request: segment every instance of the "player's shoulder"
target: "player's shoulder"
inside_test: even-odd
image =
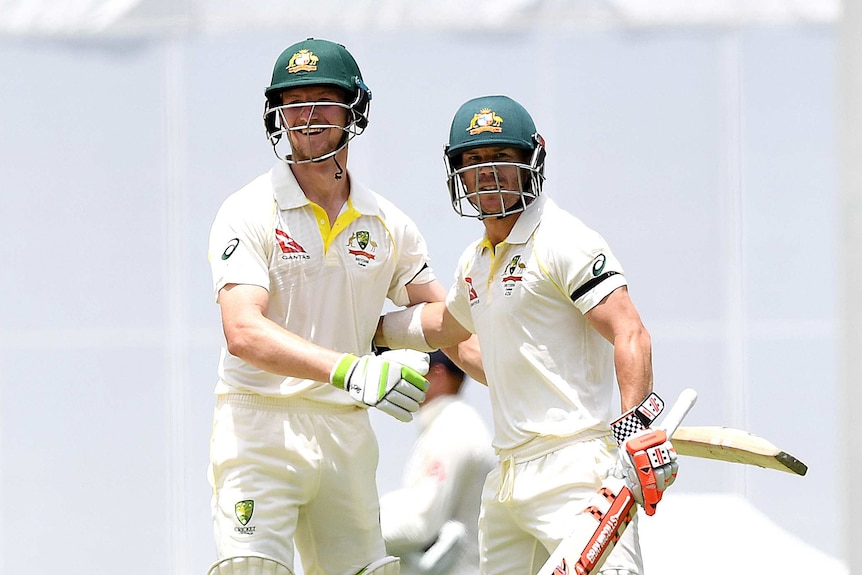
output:
[[[415,220],[393,201],[381,194],[360,184],[352,189],[351,196],[355,191],[359,192],[354,201],[354,206],[359,208],[360,212],[377,217],[397,241],[424,242],[424,238]]]
[[[541,224],[545,229],[566,229],[574,233],[591,232],[596,233],[585,222],[568,210],[563,208],[551,198],[547,196],[544,203]]]
[[[463,270],[467,268],[478,254],[480,253],[483,248],[479,246],[483,245],[484,236],[473,240],[463,250],[458,260],[458,269]]]
[[[362,188],[376,203],[381,215],[385,221],[391,221],[397,223],[414,223],[411,217],[393,201],[381,194],[369,188],[363,186]]]
[[[561,207],[552,198],[546,198],[541,221],[537,229],[537,237],[551,242],[564,241],[570,244],[606,244],[605,240],[599,232],[569,211]]]
[[[253,179],[232,193],[223,201],[220,212],[224,212],[228,211],[233,213],[250,211],[262,207],[270,208],[273,202],[273,189],[269,172],[264,172]]]

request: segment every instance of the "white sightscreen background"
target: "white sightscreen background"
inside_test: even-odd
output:
[[[248,34],[191,36],[180,40],[0,41],[0,211],[4,233],[0,337],[0,533],[0,573],[112,573],[202,573],[213,558],[206,466],[216,367],[222,337],[205,254],[209,227],[221,200],[274,162],[261,126],[262,92],[281,49],[311,34],[340,41],[354,53],[374,94],[370,128],[350,146],[352,175],[397,202],[423,228],[438,275],[447,286],[462,246],[481,232],[479,223],[457,217],[447,203],[441,156],[452,114],[462,101],[480,94],[507,93],[527,106],[548,143],[547,193],[605,236],[626,269],[633,298],[653,336],[656,389],[668,400],[689,385],[701,393],[687,425],[737,425],[767,437],[805,460],[811,469],[805,478],[687,458],[674,491],[739,493],[789,532],[831,555],[842,556],[839,516],[836,345],[837,213],[834,28],[789,26],[728,30],[518,32],[512,34],[299,30]],[[380,492],[396,488],[415,429],[373,413],[381,444]],[[489,420],[485,390],[473,383],[467,397]]]

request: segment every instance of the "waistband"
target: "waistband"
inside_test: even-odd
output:
[[[347,405],[317,402],[303,398],[291,396],[268,396],[252,394],[232,393],[217,396],[217,407],[225,405],[279,412],[332,414],[333,413],[348,413],[366,409],[357,405]]]
[[[507,460],[519,463],[533,460],[558,450],[569,445],[604,438],[612,438],[611,430],[601,430],[589,429],[571,436],[536,436],[520,446],[509,449],[497,449],[496,453],[501,461]]]
[[[510,449],[498,449],[497,454],[500,460],[501,481],[497,494],[497,501],[502,502],[508,501],[513,495],[515,475],[515,466],[520,463],[528,462],[576,443],[582,443],[598,439],[603,439],[607,442],[612,442],[612,435],[610,430],[597,430],[589,429],[575,435],[562,437],[558,436],[537,436],[518,447]]]

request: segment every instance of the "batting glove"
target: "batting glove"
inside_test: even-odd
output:
[[[428,383],[424,376],[429,370],[429,358],[428,354],[411,350],[394,350],[383,353],[379,356],[369,355],[358,357],[352,354],[343,354],[330,375],[330,382],[335,386],[346,391],[357,401],[371,407],[375,407],[401,421],[408,422],[412,420],[413,415],[419,408],[419,404],[424,401]]]
[[[613,474],[625,480],[634,495],[637,502],[642,505],[647,515],[653,515],[664,491],[675,481],[678,470],[677,454],[663,429],[646,429],[628,438],[620,448],[618,463]]]

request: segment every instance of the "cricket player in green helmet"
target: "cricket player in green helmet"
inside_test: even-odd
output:
[[[431,270],[426,244],[415,223],[389,200],[359,182],[347,168],[349,142],[367,128],[371,94],[352,55],[339,43],[311,38],[287,47],[276,60],[269,86],[264,90],[266,134],[278,157],[275,165],[223,201],[210,231],[209,255],[215,298],[220,308],[225,345],[219,361],[209,474],[213,492],[212,511],[217,558],[210,575],[280,574],[293,567],[298,551],[305,575],[398,575],[398,559],[387,556],[379,520],[379,499],[376,482],[378,445],[367,410],[373,407],[401,421],[410,421],[425,397],[428,354],[410,349],[373,354],[372,342],[384,304],[411,306],[443,300],[446,292]]]
[[[359,67],[353,57],[342,44],[311,38],[288,48],[282,53],[274,66],[271,83],[265,90],[264,122],[267,134],[276,156],[289,163],[319,162],[334,156],[367,127],[372,94],[364,82]],[[285,100],[284,93],[297,87],[331,87],[339,93],[339,99],[326,98],[310,102],[295,98]],[[337,145],[330,150],[308,152],[312,137],[330,129],[339,137]],[[315,115],[315,111],[330,110],[334,108],[346,111],[346,122],[332,122],[329,115]],[[290,121],[300,114],[301,110],[310,106],[309,113],[303,116],[301,122]],[[303,144],[299,143],[304,138],[308,141]]]
[[[651,339],[631,299],[623,268],[604,238],[545,194],[545,144],[526,108],[506,95],[490,95],[467,100],[454,114],[444,155],[450,202],[458,215],[480,219],[484,233],[463,250],[446,302],[425,304],[415,330],[431,345],[445,346],[475,333],[482,356],[461,356],[461,367],[481,372],[489,389],[497,462],[484,482],[479,523],[480,575],[535,574],[576,526],[576,518],[586,510],[608,474],[625,480],[648,516],[654,512],[664,490],[674,482],[678,466],[674,449],[662,434],[643,450],[662,455],[637,468],[619,443],[646,427],[637,417],[639,407],[654,396]],[[605,575],[644,575],[635,517],[599,572]],[[386,337],[386,327],[409,323],[403,311],[386,314],[381,344],[395,347],[399,339]],[[576,565],[558,565],[556,573],[575,573]],[[616,391],[621,404],[613,406]]]

